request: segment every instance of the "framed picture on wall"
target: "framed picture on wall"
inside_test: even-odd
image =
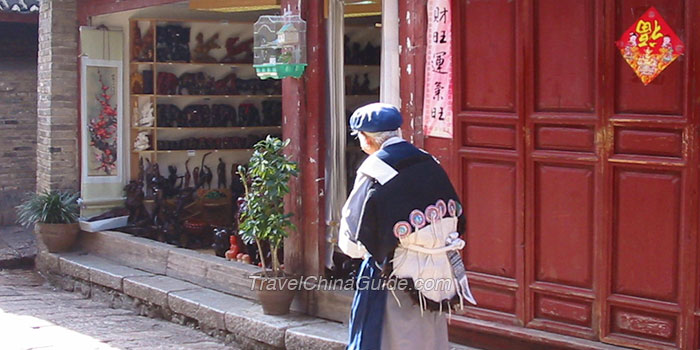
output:
[[[118,183],[122,181],[124,167],[123,142],[123,131],[122,74],[122,62],[117,60],[104,60],[83,58],[81,62],[81,175],[83,183]]]

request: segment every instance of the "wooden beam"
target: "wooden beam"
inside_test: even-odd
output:
[[[0,12],[0,22],[28,23],[38,24],[38,13],[26,14],[15,13],[9,12]]]
[[[236,12],[251,11],[275,9],[279,9],[281,5],[281,0],[190,0],[189,5],[189,9],[195,10],[225,12]]]
[[[93,16],[113,13],[137,9],[160,5],[164,5],[174,3],[181,2],[181,0],[149,0],[131,1],[109,0],[78,0],[78,19],[81,25],[86,25],[88,22],[88,18]]]
[[[369,3],[368,2],[355,4],[346,2],[345,9],[344,17],[360,17],[378,15],[382,14],[382,5],[381,1]]]

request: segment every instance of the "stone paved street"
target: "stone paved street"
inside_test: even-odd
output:
[[[28,229],[18,226],[0,226],[0,268],[31,264],[37,253],[37,249],[34,234]]]
[[[0,347],[3,350],[36,349],[68,349],[72,350],[97,349],[187,349],[199,350],[240,349],[234,345],[226,346],[220,341],[194,329],[160,320],[140,316],[132,311],[110,308],[104,304],[84,298],[78,293],[71,293],[54,289],[38,274],[32,270],[15,269],[7,270],[0,270]]]

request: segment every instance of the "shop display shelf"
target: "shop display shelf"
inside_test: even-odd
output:
[[[205,67],[209,66],[222,67],[251,67],[254,65],[251,63],[221,63],[217,62],[207,63],[183,62],[179,62],[173,61],[175,62],[155,62],[156,65],[163,66],[186,66]]]
[[[211,152],[215,153],[222,152],[235,152],[246,153],[251,152],[254,150],[252,149],[196,149],[194,150],[160,150],[154,151],[155,153],[162,154],[172,153],[177,154],[181,153],[198,152],[200,153],[205,152]]]
[[[281,98],[283,95],[137,95],[140,96],[154,96],[158,98],[194,98],[192,99],[201,98]]]
[[[343,66],[347,68],[359,68],[357,69],[363,68],[378,69],[382,66],[373,64],[371,65],[352,64],[347,64]]]
[[[281,129],[281,126],[253,126],[249,127],[157,127],[156,130],[171,131],[194,131],[198,130],[215,131],[232,131],[236,130],[245,131],[251,131],[274,130]]]

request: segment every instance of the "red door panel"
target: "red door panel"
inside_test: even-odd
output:
[[[595,65],[594,26],[593,1],[569,0],[540,0],[534,2],[535,34],[537,39],[534,43],[535,81],[535,109],[539,111],[551,111],[592,112],[595,104],[594,91]]]
[[[625,339],[629,342],[640,344],[638,338],[645,338],[647,347],[652,344],[662,346],[674,346],[677,344],[678,324],[677,318],[671,315],[665,314],[656,314],[624,307],[613,307],[611,313],[612,321],[613,326],[611,330],[613,334],[617,334],[620,338]]]
[[[615,154],[626,154],[660,156],[682,158],[683,144],[683,139],[682,130],[677,130],[669,129],[665,130],[661,129],[646,129],[646,130],[622,128],[616,128],[615,143]]]
[[[573,167],[554,164],[536,164],[535,201],[535,246],[536,280],[541,281],[592,289],[593,239],[593,169],[589,167]]]
[[[468,1],[463,8],[463,21],[465,30],[471,34],[461,36],[464,55],[462,62],[469,69],[463,69],[462,85],[471,87],[462,90],[461,110],[495,110],[515,112],[515,87],[516,83],[515,66],[515,2],[506,0],[496,0],[494,1]]]
[[[537,125],[535,128],[535,149],[544,150],[579,151],[593,153],[595,152],[595,131],[593,126],[568,126],[546,125]]]
[[[680,174],[645,172],[629,169],[616,169],[615,174],[614,226],[612,255],[613,259],[612,293],[614,293],[672,302],[678,302],[679,228],[680,200]]]
[[[469,147],[483,147],[507,149],[516,149],[516,131],[514,127],[510,125],[501,126],[493,125],[481,125],[477,124],[463,123],[463,133],[464,137],[462,146]]]
[[[479,279],[477,274],[477,279],[473,278],[470,281],[471,286],[470,287],[474,297],[478,300],[479,308],[504,313],[507,318],[516,313],[516,299],[515,288],[509,289],[499,285],[492,287],[488,286],[488,283],[483,280]]]
[[[592,328],[592,307],[591,303],[574,299],[557,297],[545,294],[537,293],[535,300],[535,318],[537,319],[558,322],[568,325],[572,330],[577,328],[584,330]]]
[[[462,196],[467,220],[467,232],[475,233],[467,237],[469,243],[466,247],[466,266],[468,270],[502,277],[515,278],[515,199],[516,175],[515,164],[503,163],[469,159],[464,161],[463,171],[465,183],[463,185],[464,192]]]

